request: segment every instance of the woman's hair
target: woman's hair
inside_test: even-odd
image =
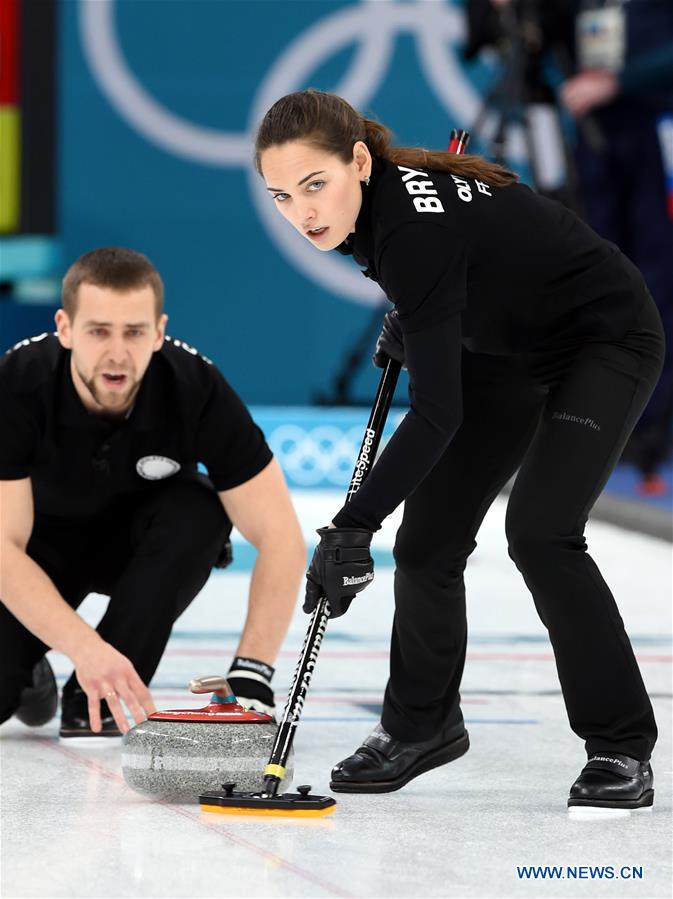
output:
[[[392,131],[382,124],[359,114],[347,101],[335,94],[312,89],[308,89],[283,96],[268,110],[257,132],[255,144],[255,162],[257,170],[261,175],[261,155],[268,148],[297,140],[309,142],[320,149],[338,155],[346,164],[353,159],[353,145],[358,141],[364,141],[372,155],[395,164],[418,169],[429,169],[449,172],[458,176],[476,178],[494,186],[505,186],[517,180],[516,174],[477,155],[458,155],[447,151],[429,150],[418,147],[402,147],[391,145]]]

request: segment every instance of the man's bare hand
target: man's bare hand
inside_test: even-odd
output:
[[[106,700],[120,732],[125,733],[130,729],[122,707],[122,700],[136,723],[140,723],[156,710],[151,694],[128,659],[108,643],[98,638],[95,642],[88,644],[72,658],[79,683],[87,695],[90,729],[98,734],[101,730],[100,700]]]

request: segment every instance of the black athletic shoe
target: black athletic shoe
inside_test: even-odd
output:
[[[37,727],[48,723],[56,714],[58,707],[58,691],[53,671],[47,659],[43,658],[34,666],[32,674],[32,685],[23,689],[20,696],[20,704],[14,716],[29,727]]]
[[[649,763],[611,752],[601,752],[592,756],[571,788],[567,807],[590,807],[624,809],[634,809],[653,806],[654,792],[653,772]]]
[[[101,716],[102,730],[98,732],[92,731],[89,722],[88,705],[86,693],[78,687],[62,697],[61,725],[59,735],[64,738],[77,737],[116,737],[121,736],[121,732],[118,728],[106,702],[101,701]]]
[[[332,771],[330,787],[334,792],[356,792],[379,793],[398,790],[418,775],[456,759],[465,754],[469,747],[469,737],[462,720],[458,724],[446,725],[433,739],[416,742],[403,742],[396,740],[379,724],[354,754],[337,764]]]

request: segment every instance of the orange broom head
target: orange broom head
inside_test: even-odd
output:
[[[285,793],[278,796],[263,792],[234,792],[234,784],[223,784],[223,791],[215,791],[202,794],[199,798],[201,811],[244,816],[252,815],[268,817],[290,816],[298,818],[323,817],[333,812],[336,808],[336,801],[330,797],[315,795],[310,795],[311,786],[299,786],[296,793]]]
[[[291,806],[284,808],[244,808],[237,806],[219,806],[200,804],[201,812],[246,816],[281,817],[306,818],[315,818],[327,816],[336,810],[336,802],[331,799],[331,805],[320,808],[306,809],[298,809]]]

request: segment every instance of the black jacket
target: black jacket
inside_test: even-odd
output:
[[[367,482],[333,520],[339,526],[362,526],[374,529],[419,484],[443,452],[462,420],[461,344],[472,352],[511,355],[550,351],[591,341],[610,341],[622,335],[636,318],[646,292],[643,277],[615,245],[599,237],[571,211],[517,183],[499,189],[476,179],[462,179],[445,172],[415,170],[375,159],[370,186],[363,188],[363,201],[355,230],[339,251],[352,254],[396,306],[404,332],[406,360],[410,378],[410,411],[389,443]]]

